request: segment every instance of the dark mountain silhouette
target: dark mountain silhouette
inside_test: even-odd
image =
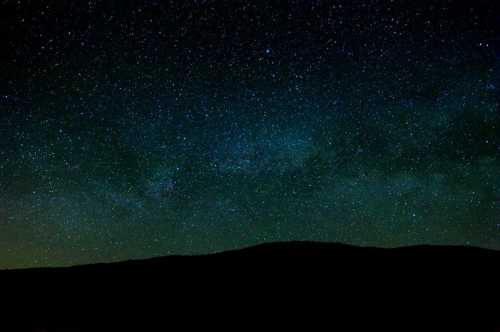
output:
[[[481,248],[453,246],[416,246],[391,249],[358,247],[339,244],[300,242],[260,244],[244,249],[199,256],[171,256],[132,261],[61,268],[43,268],[0,271],[0,282],[3,287],[1,298],[11,308],[20,308],[12,313],[57,323],[65,322],[72,326],[102,318],[123,323],[130,318],[139,319],[141,323],[161,320],[162,325],[189,316],[182,324],[204,324],[213,319],[252,319],[263,319],[268,314],[275,318],[282,314],[289,319],[294,316],[304,318],[311,314],[337,315],[346,310],[351,314],[365,312],[385,314],[387,310],[411,314],[407,302],[414,306],[425,300],[419,310],[425,313],[426,319],[446,317],[445,312],[451,312],[455,323],[473,323],[474,331],[489,331],[500,322],[497,306],[486,304],[498,301],[500,277],[500,252]],[[252,316],[254,312],[261,312],[257,318]],[[163,330],[142,328],[136,330]],[[384,301],[390,302],[388,306],[383,305]]]
[[[209,268],[213,274],[223,273],[229,271],[238,271],[265,268],[269,271],[283,272],[287,269],[295,269],[301,267],[312,268],[323,271],[334,269],[340,274],[369,269],[375,266],[392,270],[403,269],[418,269],[422,271],[435,269],[440,270],[474,266],[487,268],[489,264],[496,265],[500,263],[500,251],[475,247],[455,246],[441,246],[423,245],[394,248],[362,247],[333,243],[309,242],[280,242],[275,243],[262,244],[251,247],[204,255],[184,256],[169,256],[152,258],[148,259],[53,268],[33,268],[13,270],[0,270],[0,276],[8,278],[21,278],[30,276],[40,278],[78,277],[78,273],[90,277],[98,275],[102,277],[109,273],[113,274],[120,273],[122,278],[132,277],[137,275],[144,276],[149,273],[153,273],[151,277],[160,275],[171,278],[184,277],[191,273]]]
[[[421,245],[395,248],[361,247],[344,244],[298,241],[296,242],[283,242],[262,244],[245,248],[203,255],[177,255],[109,263],[103,263],[57,268],[33,268],[13,270],[0,270],[3,276],[19,276],[32,274],[39,276],[50,275],[54,277],[59,274],[122,272],[130,273],[147,271],[161,273],[168,272],[180,275],[186,272],[174,269],[179,266],[184,265],[190,269],[202,268],[208,264],[230,263],[236,268],[265,266],[275,269],[277,264],[281,267],[291,267],[303,264],[310,265],[315,265],[319,268],[330,268],[334,266],[342,266],[356,263],[373,264],[379,264],[396,267],[392,264],[397,264],[401,267],[418,266],[422,268],[440,268],[468,264],[496,263],[500,258],[500,251],[475,247]],[[353,267],[362,269],[363,265]]]

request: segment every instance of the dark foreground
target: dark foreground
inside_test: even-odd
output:
[[[2,311],[7,319],[21,316],[17,323],[46,322],[53,324],[85,325],[99,318],[119,324],[140,318],[141,324],[159,319],[164,323],[182,320],[183,324],[209,324],[236,319],[250,319],[248,325],[264,318],[303,319],[313,313],[319,320],[335,316],[335,322],[353,314],[362,315],[367,312],[380,318],[379,322],[394,322],[389,314],[399,317],[421,317],[410,324],[419,324],[429,319],[450,317],[446,324],[473,325],[475,330],[490,330],[500,322],[499,300],[500,268],[500,251],[468,247],[420,246],[392,249],[364,248],[335,244],[298,242],[270,244],[204,256],[175,256],[136,261],[61,268],[1,271],[2,301],[8,304],[8,311]],[[350,324],[365,324],[367,320],[357,319]],[[55,331],[45,327],[39,331]]]

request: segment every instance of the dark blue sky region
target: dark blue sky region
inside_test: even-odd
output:
[[[456,1],[291,1],[261,2],[239,1],[188,1],[176,2],[95,0],[88,3],[40,1],[36,3],[3,2],[1,29],[4,33],[0,95],[0,268],[66,265],[176,254],[207,253],[272,241],[311,240],[389,247],[417,244],[460,244],[500,249],[500,117],[499,112],[500,62],[494,46],[498,44],[497,12],[489,0],[466,5]]]

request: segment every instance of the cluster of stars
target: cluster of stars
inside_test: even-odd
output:
[[[380,1],[293,1],[284,9],[283,4],[223,1],[143,2],[90,1],[78,9],[69,3],[36,5],[19,1],[12,6],[13,14],[0,23],[8,32],[0,93],[0,244],[0,268],[42,265],[62,265],[176,254],[206,253],[269,241],[302,240],[334,241],[360,245],[393,246],[416,244],[466,244],[500,249],[500,140],[496,69],[500,67],[492,46],[491,8],[465,8],[415,2],[406,7],[395,2],[382,6]]]

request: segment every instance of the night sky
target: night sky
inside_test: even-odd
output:
[[[142,258],[164,255],[209,253],[273,241],[300,240],[330,241],[366,246],[391,247],[418,244],[454,244],[500,249],[500,92],[499,11],[494,1],[301,0],[277,1],[185,0],[181,1],[133,0],[48,1],[2,0],[0,10],[0,268],[68,265]]]

